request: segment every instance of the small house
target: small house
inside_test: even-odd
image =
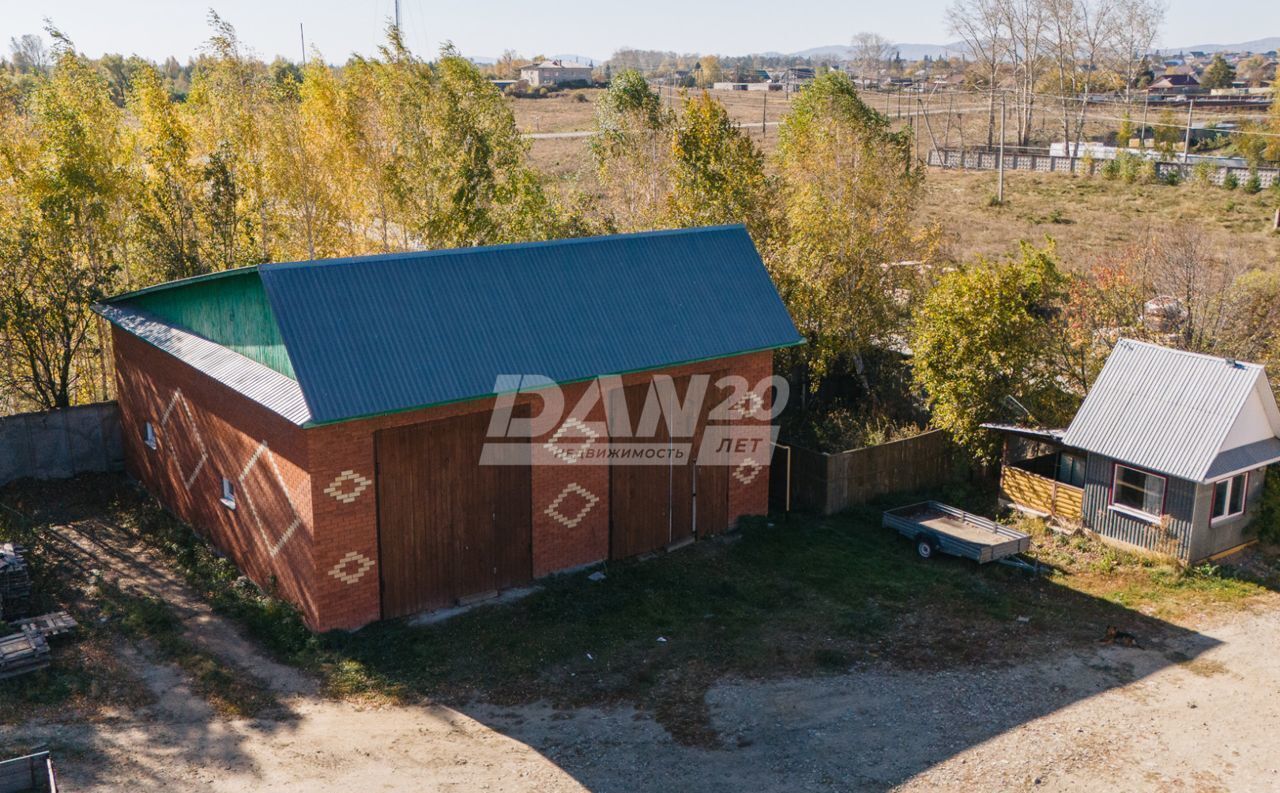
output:
[[[520,68],[520,78],[531,87],[589,85],[592,81],[593,66],[584,64],[559,60],[546,60]]]
[[[312,629],[356,628],[370,622],[465,603],[564,570],[674,547],[731,529],[741,516],[768,511],[772,349],[802,342],[746,230],[732,226],[246,267],[161,285],[109,299],[95,309],[112,324],[117,393],[129,473],[258,582],[294,602]]]
[[[1085,527],[1110,540],[1129,546],[1166,554],[1193,563],[1237,549],[1251,541],[1249,527],[1258,514],[1267,466],[1280,460],[1280,414],[1263,366],[1178,350],[1122,338],[1116,346],[1073,420],[1065,430],[1046,430],[1004,425],[986,425],[1005,435],[1005,451],[1001,474],[1001,499],[1019,509]]]
[[[1201,90],[1199,81],[1194,74],[1186,73],[1167,73],[1157,78],[1147,87],[1148,93],[1166,95],[1175,95],[1195,93]]]

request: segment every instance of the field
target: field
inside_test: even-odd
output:
[[[919,213],[920,222],[939,224],[947,242],[946,255],[956,260],[1000,255],[1014,250],[1020,240],[1040,241],[1047,235],[1059,241],[1059,251],[1068,267],[1085,267],[1123,246],[1178,224],[1199,224],[1215,242],[1219,253],[1248,265],[1269,266],[1280,264],[1280,234],[1272,230],[1274,214],[1280,203],[1276,190],[1255,194],[1196,185],[1130,184],[1102,179],[1022,172],[1007,172],[1004,206],[991,206],[996,190],[996,173],[930,169]],[[592,129],[594,102],[601,91],[575,91],[545,99],[509,99],[521,129],[530,132],[562,132]],[[531,161],[554,184],[591,193],[598,189],[586,138],[536,138],[531,141]],[[776,149],[777,125],[759,128],[765,99],[762,92],[715,92],[716,97],[769,155]],[[956,116],[948,138],[946,117],[933,116],[930,122],[939,141],[959,146],[962,121],[969,146],[983,138],[985,119],[981,111]],[[772,124],[783,117],[790,102],[783,94],[768,94],[768,120]],[[896,109],[895,97],[871,96],[868,100],[879,109]],[[1054,121],[1047,113],[1038,116],[1037,125],[1047,137]],[[922,123],[919,131],[922,156],[930,140]],[[1104,124],[1095,124],[1090,132],[1106,132]],[[980,111],[980,104],[970,101],[966,109]]]

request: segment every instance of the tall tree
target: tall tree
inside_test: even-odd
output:
[[[1221,53],[1215,55],[1209,66],[1205,70],[1200,80],[1201,87],[1208,89],[1229,88],[1235,79],[1236,71],[1227,61]]]
[[[679,226],[697,226],[744,222],[758,241],[766,236],[768,190],[763,156],[754,143],[729,116],[723,104],[705,91],[692,98],[686,98],[672,137],[671,191],[667,197],[667,223]]]
[[[669,140],[674,116],[640,73],[629,69],[615,74],[607,90],[596,103],[596,133],[590,141],[600,181],[604,189],[608,212],[614,215],[618,226],[629,231],[655,227],[660,219],[669,187],[671,162]]]
[[[1032,421],[1048,426],[1060,425],[1074,406],[1074,400],[1062,390],[1059,367],[1053,353],[1060,326],[1055,319],[1065,296],[1067,278],[1059,271],[1052,243],[1040,250],[1024,243],[1019,256],[999,261],[982,260],[942,276],[925,299],[914,320],[909,338],[913,354],[913,376],[931,409],[933,423],[979,455],[993,460],[998,447],[980,427],[983,422],[1027,417],[1010,415],[1010,397],[1030,411]]]
[[[25,119],[11,119],[5,131],[22,136],[0,138],[0,158],[7,176],[0,220],[0,336],[11,358],[1,376],[0,389],[43,408],[67,407],[101,387],[91,379],[100,340],[90,306],[110,289],[118,270],[127,216],[120,114],[100,73],[86,60],[77,55],[71,42],[55,29],[48,30],[55,42],[50,73],[40,78]]]
[[[154,67],[146,67],[134,75],[127,105],[137,122],[132,136],[140,158],[138,184],[135,192],[136,222],[140,242],[135,248],[140,278],[150,281],[161,281],[187,277],[208,271],[208,264],[201,258],[198,216],[201,199],[200,172],[193,162],[191,132],[179,106],[170,101],[161,76]]]
[[[841,359],[855,364],[871,346],[890,342],[904,322],[904,309],[895,296],[915,282],[916,266],[899,266],[900,262],[930,258],[932,238],[913,225],[913,214],[922,183],[922,171],[912,167],[910,133],[891,131],[890,122],[861,101],[851,80],[841,72],[827,72],[799,93],[780,128],[777,166],[781,207],[777,232],[766,246],[769,265],[793,316],[810,343],[796,351],[797,376],[814,385]]]
[[[987,147],[993,146],[996,126],[995,115],[996,96],[1000,88],[1000,67],[1006,56],[1006,38],[1003,32],[1003,17],[999,5],[1000,0],[955,0],[947,12],[947,21],[950,32],[960,37],[974,59],[975,67],[982,76],[982,82],[987,94]]]

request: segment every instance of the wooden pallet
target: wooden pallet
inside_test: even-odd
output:
[[[25,674],[45,668],[50,664],[50,651],[48,643],[43,634],[37,629],[31,626],[25,626],[20,633],[0,638],[0,679],[5,679]]]
[[[25,630],[29,627],[37,631],[47,639],[53,637],[67,634],[78,628],[78,623],[65,611],[57,611],[31,618],[17,620],[9,623],[13,626]]]

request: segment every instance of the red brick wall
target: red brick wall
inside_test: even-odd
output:
[[[311,496],[315,525],[316,605],[319,629],[356,628],[380,617],[374,432],[491,409],[495,401],[491,398],[314,428],[306,431],[311,469]],[[532,472],[533,572],[535,577],[607,559],[609,549],[609,467],[582,461],[574,464],[535,465]],[[729,478],[729,520],[735,522],[744,515],[768,512],[768,461],[762,458],[759,470],[748,468]],[[772,353],[762,352],[734,358],[676,367],[661,371],[672,376],[726,371],[744,377],[752,389],[772,373]],[[564,410],[567,418],[593,383],[564,386]],[[603,427],[605,419],[604,399],[599,399],[580,419],[591,428]],[[769,395],[766,391],[754,416],[734,421],[745,424],[768,424]],[[535,463],[552,459],[543,446],[554,432],[554,427],[533,440]],[[622,385],[645,382],[654,372],[623,376]],[[601,431],[591,448],[607,450],[608,438]],[[539,409],[535,398],[522,396],[520,402],[532,402],[535,414]],[[559,497],[558,518],[549,510]]]
[[[311,625],[321,624],[313,598],[311,501],[305,431],[129,333],[113,328],[117,386],[128,472],[142,482],[167,508],[210,540],[259,586],[274,588],[300,607]],[[220,502],[223,476],[235,483],[237,508],[229,509]],[[144,426],[149,420],[156,428],[156,449],[144,443]]]
[[[380,617],[374,434],[380,430],[493,409],[493,398],[302,430],[132,335],[115,330],[117,374],[129,470],[181,518],[197,528],[263,587],[276,583],[282,595],[299,605],[313,630],[355,629]],[[532,555],[534,577],[607,559],[609,548],[609,466],[584,461],[532,467]],[[762,456],[761,465],[735,468],[729,479],[729,520],[767,512],[768,471]],[[671,376],[722,372],[742,376],[752,388],[771,374],[771,353],[764,352],[663,370]],[[598,433],[591,447],[598,452],[609,448],[605,425],[605,395],[578,418]],[[567,418],[594,383],[564,386],[564,411]],[[237,482],[239,504],[233,512],[219,503],[223,475]],[[533,440],[535,464],[556,460],[543,446],[559,427],[559,423]],[[754,416],[733,420],[737,424],[767,424],[768,392]],[[152,451],[142,442],[144,421],[157,425],[158,448]],[[622,376],[622,385],[648,381],[654,372]],[[266,448],[241,484],[244,469],[265,441]],[[296,515],[298,523],[285,543],[278,541]],[[201,453],[208,456],[194,477],[189,474]],[[712,390],[707,399],[720,403],[727,393]],[[182,396],[161,426],[167,409],[179,390]],[[539,411],[537,397],[523,396],[519,399]]]

